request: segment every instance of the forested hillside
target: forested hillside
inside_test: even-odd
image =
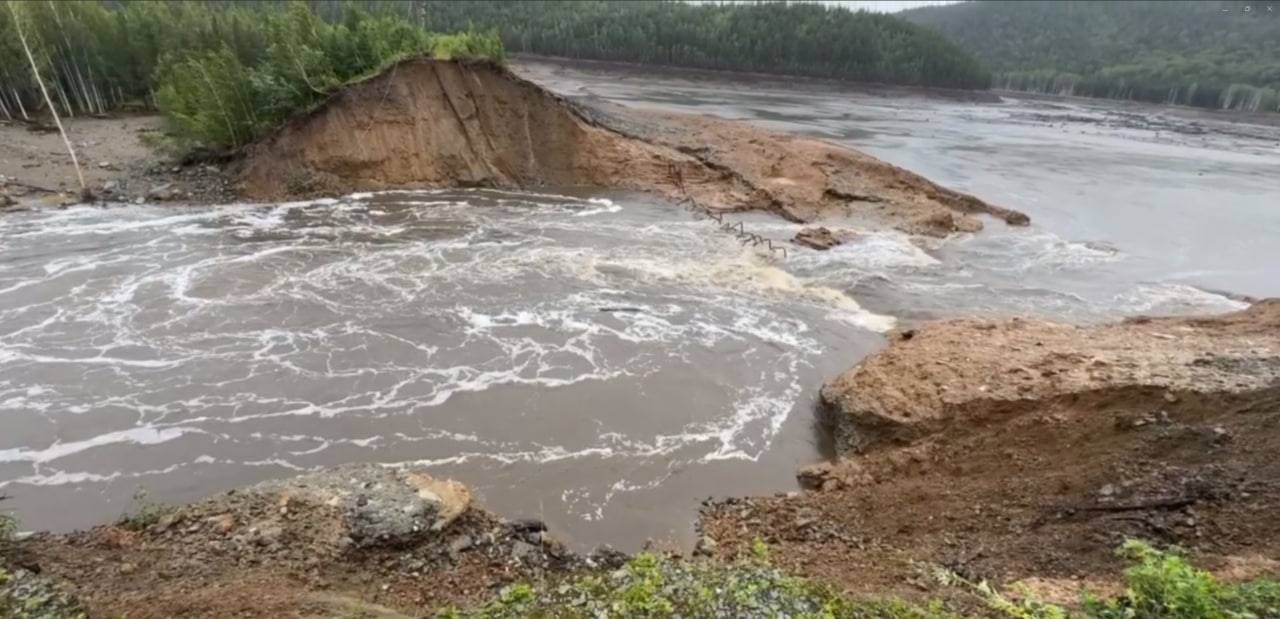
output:
[[[1183,104],[1205,107],[1250,110],[1280,110],[1280,13],[1266,15],[1258,2],[1249,13],[1242,11],[1245,3],[1212,1],[1158,2],[1067,1],[1039,2],[978,1],[916,9],[900,13],[905,19],[935,30],[973,54],[995,72],[993,85],[1010,89]]]
[[[533,1],[511,2],[468,0],[429,2],[419,8],[427,28],[444,31],[497,28],[508,51],[593,59],[715,69],[780,73],[901,84],[972,88],[986,88],[990,75],[972,57],[931,32],[891,16],[803,3],[726,4],[659,1]]]
[[[321,102],[335,88],[410,54],[502,60],[503,50],[496,36],[471,32],[454,35],[432,34],[401,13],[388,11],[375,15],[351,5],[344,6],[327,20],[305,3],[159,1],[103,2],[99,0],[15,1],[0,3],[0,119],[35,117],[46,106],[15,27],[20,25],[58,110],[66,115],[99,114],[128,105],[160,108],[172,121],[175,134],[186,141],[218,146],[246,144],[290,116]]]

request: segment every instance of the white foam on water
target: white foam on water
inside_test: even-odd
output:
[[[683,466],[722,461],[755,461],[767,452],[800,398],[799,375],[813,366],[809,359],[825,352],[812,323],[842,322],[866,329],[887,330],[893,319],[867,312],[845,292],[798,276],[700,222],[629,220],[631,208],[606,199],[477,190],[473,192],[389,192],[274,205],[230,205],[169,215],[155,207],[85,210],[28,222],[18,232],[48,232],[18,243],[78,243],[75,237],[102,236],[112,248],[87,247],[28,265],[0,262],[0,299],[40,290],[35,300],[0,310],[15,329],[0,336],[0,405],[24,423],[56,422],[59,415],[129,410],[134,422],[106,416],[100,434],[77,441],[0,450],[0,462],[28,462],[45,468],[0,485],[63,486],[187,473],[194,466],[247,466],[307,471],[336,457],[378,459],[381,452],[418,444],[426,455],[418,464],[506,466],[601,461],[635,462],[626,478],[604,479],[586,494],[583,514],[598,514],[616,494],[649,490],[667,477],[651,463],[666,461]],[[605,414],[598,437],[580,444],[538,434],[536,426],[521,440],[501,439],[450,420],[458,396],[516,388],[538,393],[595,383],[644,384],[663,372],[687,372],[721,349],[734,356],[730,400],[677,425],[621,432]],[[98,448],[144,448],[196,434],[201,445],[194,459],[138,471],[125,455],[116,471],[52,470],[51,463]],[[347,435],[352,422],[398,430]],[[42,378],[24,391],[5,390],[5,380],[27,381]]]
[[[1028,229],[997,234],[967,235],[957,235],[947,241],[946,245],[962,252],[963,256],[978,261],[984,269],[996,272],[1017,272],[1042,271],[1051,273],[1055,271],[1081,271],[1124,260],[1128,257],[1118,248],[1104,242],[1065,240],[1053,233],[1035,229]]]
[[[22,462],[45,463],[101,446],[126,443],[136,445],[154,445],[170,441],[192,432],[201,432],[197,429],[176,427],[166,428],[158,428],[143,426],[99,435],[88,439],[65,443],[57,442],[43,449],[17,448],[0,450],[0,462]]]
[[[1140,284],[1116,296],[1113,301],[1122,312],[1132,314],[1146,313],[1167,314],[1174,314],[1239,311],[1247,308],[1249,304],[1223,295],[1187,285],[1170,283]]]
[[[587,209],[572,213],[576,217],[585,217],[603,214],[608,214],[620,212],[622,210],[622,206],[608,199],[592,198],[587,201],[596,207]]]

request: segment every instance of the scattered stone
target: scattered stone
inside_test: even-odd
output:
[[[801,229],[793,238],[791,242],[818,250],[828,250],[856,237],[856,235],[847,231],[841,232],[834,232],[826,227],[817,227]]]
[[[511,526],[512,530],[522,533],[529,532],[539,532],[547,530],[547,525],[542,520],[534,518],[522,518],[511,521]]]
[[[617,550],[607,544],[602,544],[594,549],[591,554],[587,557],[586,562],[588,566],[606,569],[616,569],[625,565],[629,558],[627,554]]]
[[[335,512],[341,523],[341,534],[317,540],[336,548],[335,538],[349,538],[356,548],[406,544],[427,538],[456,520],[470,506],[471,494],[461,483],[449,480],[437,480],[424,472],[408,471],[371,464],[361,464],[339,467],[290,479],[270,481],[250,488],[245,492],[272,496],[278,513],[291,516],[299,510],[317,508]],[[304,530],[303,535],[313,538],[321,534]]]
[[[269,546],[277,544],[284,535],[284,529],[278,525],[268,525],[261,527],[255,527],[250,529],[253,536],[253,542],[259,546]]]
[[[152,200],[161,201],[173,200],[181,194],[175,189],[171,183],[164,183],[162,184],[153,186],[147,193],[147,198]]]
[[[873,203],[885,202],[885,198],[852,189],[841,183],[834,183],[823,192],[830,197],[848,201],[855,201]]]
[[[97,163],[97,167],[101,169],[108,170],[113,169],[113,164],[108,161],[101,161]]]
[[[167,531],[177,521],[178,515],[175,513],[168,513],[159,518],[155,525],[152,526],[152,531],[158,534],[161,534]]]
[[[454,539],[450,542],[449,549],[452,554],[456,554],[467,550],[471,548],[475,545],[473,539],[468,535],[463,535]]]
[[[524,541],[516,540],[512,546],[511,554],[516,560],[524,561],[533,555],[537,551],[537,547]]]
[[[235,526],[235,519],[234,515],[227,513],[209,519],[212,525],[213,530],[223,535],[228,534]]]
[[[416,488],[419,497],[436,505],[436,516],[430,530],[438,531],[443,529],[457,519],[471,505],[471,494],[465,485],[453,480],[437,480],[425,474],[409,472],[405,476],[405,482]]]
[[[696,543],[694,550],[694,555],[707,556],[712,556],[719,544],[711,537],[707,535],[702,535]]]

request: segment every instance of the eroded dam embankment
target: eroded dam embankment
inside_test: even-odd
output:
[[[565,100],[499,66],[413,58],[339,92],[318,109],[247,149],[241,172],[246,196],[261,200],[396,188],[573,186],[648,191],[671,198],[691,197],[709,208],[728,210],[769,210],[795,222],[849,214],[872,223],[935,236],[982,228],[975,214],[992,214],[1014,224],[1026,224],[1026,216],[935,185],[919,176],[866,155],[817,140],[768,132],[748,125],[704,117],[649,115],[647,121],[662,128],[641,138],[604,125]]]

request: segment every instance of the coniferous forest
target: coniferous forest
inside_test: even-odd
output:
[[[978,1],[916,9],[899,13],[903,18],[937,31],[972,54],[994,72],[993,87],[1058,94],[1127,99],[1225,109],[1280,111],[1280,4],[1270,16],[1265,10],[1266,3],[1203,1],[1073,1],[1039,2]]]
[[[99,0],[5,0],[0,16],[0,118],[28,118],[45,106],[15,28],[20,24],[59,111],[67,115],[98,114],[128,106],[161,110],[171,119],[175,134],[188,142],[225,146],[247,144],[290,116],[320,103],[333,89],[411,54],[502,60],[504,49],[538,54],[704,68],[769,72],[901,84],[985,89],[991,76],[977,61],[930,31],[890,16],[855,12],[812,4],[692,4],[670,1],[449,1],[313,0],[306,2]]]
[[[989,87],[1249,110],[1280,110],[1280,18],[1221,11],[1220,2],[972,2],[916,9],[893,17],[810,3],[692,3],[664,0],[532,0],[521,2],[482,0],[312,0],[305,2],[98,0],[5,0],[0,15],[0,119],[37,117],[45,106],[16,30],[20,24],[57,108],[67,115],[98,114],[128,106],[164,111],[179,137],[193,143],[236,146],[252,141],[285,119],[322,101],[332,90],[411,54],[502,60],[506,51],[673,66],[764,72],[897,84],[967,88]]]
[[[426,54],[442,58],[469,58],[502,61],[503,49],[495,35],[473,32],[441,34],[426,31],[406,13],[398,11],[371,12],[353,4],[340,6],[325,19],[306,3],[159,1],[143,0],[106,3],[99,0],[6,0],[0,7],[0,118],[18,119],[39,116],[45,104],[16,29],[20,25],[57,110],[64,115],[99,114],[125,107],[159,109],[170,119],[174,135],[182,141],[213,146],[236,146],[248,143],[295,114],[322,102],[335,88],[412,54]]]
[[[508,51],[567,57],[713,69],[778,73],[884,83],[965,88],[987,88],[991,76],[972,56],[929,31],[889,15],[861,12],[815,3],[695,3],[644,0],[548,0],[509,2],[487,0],[427,1],[423,14],[428,28],[436,30],[497,29]]]

